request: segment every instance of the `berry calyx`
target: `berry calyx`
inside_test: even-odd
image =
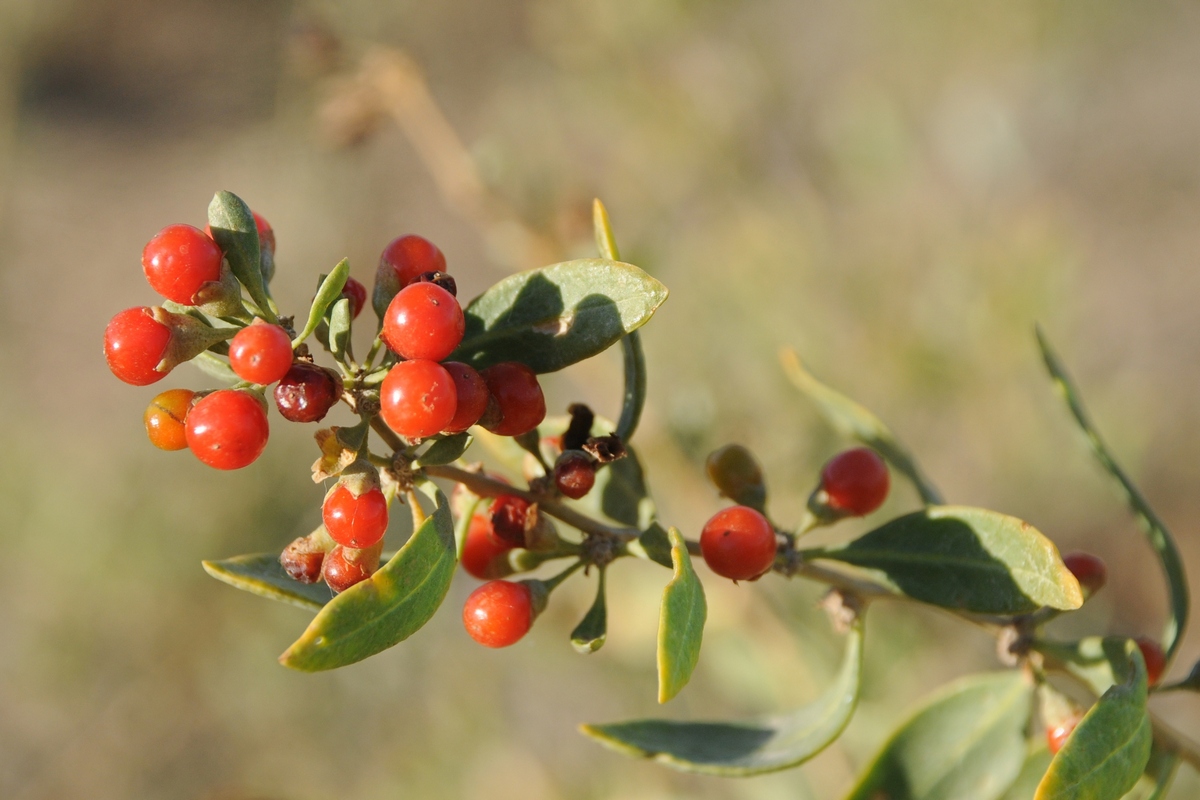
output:
[[[266,385],[281,380],[289,371],[293,362],[293,352],[290,338],[281,326],[256,322],[240,330],[230,342],[229,351],[230,366],[239,377],[251,383]]]
[[[460,561],[467,573],[478,579],[483,579],[499,577],[495,573],[495,568],[488,569],[496,558],[510,551],[512,546],[494,536],[489,513],[477,513],[471,518]]]
[[[534,602],[531,589],[526,583],[501,580],[492,580],[479,587],[467,598],[463,612],[463,620],[467,633],[477,642],[487,647],[496,648],[506,647],[516,643],[531,629],[535,616]]]
[[[381,490],[376,487],[355,497],[348,486],[338,485],[325,499],[322,510],[324,524],[331,538],[340,545],[357,549],[369,548],[382,540],[388,526],[388,509],[386,500]]]
[[[1073,552],[1062,556],[1063,563],[1078,581],[1085,595],[1089,596],[1099,591],[1106,584],[1107,572],[1105,562],[1097,556],[1083,552]]]
[[[380,389],[381,416],[386,424],[396,433],[410,440],[428,437],[445,430],[454,418],[457,407],[455,383],[449,372],[438,363],[428,360],[412,360],[395,364],[384,379]]]
[[[322,576],[326,583],[335,594],[340,593],[361,582],[370,578],[378,568],[379,554],[372,550],[364,551],[337,545],[325,555],[322,571]]]
[[[459,362],[447,362],[442,364],[454,381],[456,396],[456,411],[450,422],[445,426],[444,431],[450,433],[457,433],[465,431],[480,420],[486,411],[490,395],[486,383],[481,375],[469,365]]]
[[[502,495],[493,501],[490,517],[492,533],[497,542],[505,545],[510,548],[517,547],[524,547],[526,543],[526,532],[530,527],[529,520],[532,504],[523,498],[513,495]]]
[[[143,250],[142,259],[143,270],[152,288],[166,299],[185,305],[194,305],[196,295],[205,284],[219,280],[223,255],[219,247],[205,232],[185,223],[165,227],[149,241]]]
[[[274,396],[279,413],[288,421],[304,423],[320,421],[337,402],[341,396],[343,387],[342,380],[336,373],[306,361],[296,361],[274,388]]]
[[[269,434],[269,427],[263,404],[254,396],[244,391],[227,389],[213,392],[203,397],[193,405],[186,418],[186,437],[188,446],[200,461],[216,469],[229,470],[243,468],[256,460],[266,447]]]
[[[302,583],[309,584],[315,583],[320,580],[326,553],[311,536],[296,538],[280,555],[280,563],[285,571],[292,579]]]
[[[769,521],[760,512],[745,506],[734,506],[718,512],[703,527],[700,539],[701,552],[706,563],[718,575],[735,580],[753,580],[766,573],[773,565],[776,553],[776,534]]]
[[[120,312],[112,318],[105,330],[105,355],[109,368],[118,379],[133,385],[148,385],[164,378],[169,370],[160,372],[155,368],[164,360],[171,338],[171,329],[154,318],[152,309],[145,307],[135,307]]]
[[[157,448],[168,451],[175,451],[187,448],[185,421],[195,393],[186,389],[172,389],[161,393],[153,399],[144,414],[144,422],[149,440]]]
[[[495,402],[495,420],[490,409],[481,424],[495,434],[503,436],[517,436],[533,430],[544,420],[546,411],[545,399],[535,373],[526,365],[516,362],[502,362],[480,371]]]
[[[1141,652],[1146,668],[1148,685],[1152,686],[1157,684],[1161,678],[1166,668],[1166,658],[1164,652],[1158,642],[1147,637],[1138,637],[1134,640]]]
[[[559,491],[565,496],[572,499],[579,499],[587,495],[595,484],[596,470],[596,464],[589,455],[581,451],[573,450],[562,453],[557,459],[554,466],[554,481]]]
[[[1057,754],[1062,748],[1071,734],[1078,725],[1082,718],[1082,714],[1076,713],[1060,724],[1050,727],[1046,729],[1048,749],[1052,755]]]
[[[424,359],[440,361],[450,355],[462,340],[465,330],[465,317],[455,297],[435,283],[413,283],[400,291],[391,301],[384,317],[381,338],[391,350],[406,359]]]
[[[848,516],[864,516],[879,508],[887,497],[890,483],[889,473],[885,461],[873,450],[864,446],[845,451],[835,456],[826,463],[821,474],[821,489],[827,496],[826,505],[835,511]]]
[[[352,319],[356,319],[366,303],[367,291],[363,284],[351,277],[347,277],[346,282],[339,297],[344,297],[350,299],[350,310]]]
[[[381,266],[386,265],[392,269],[402,288],[410,284],[424,272],[446,272],[446,260],[444,254],[432,243],[423,237],[411,234],[398,237],[388,244],[382,252],[380,262]]]

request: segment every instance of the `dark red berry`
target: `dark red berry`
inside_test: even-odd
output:
[[[488,567],[495,558],[511,550],[513,546],[496,538],[493,534],[491,519],[489,513],[478,513],[472,517],[464,543],[461,561],[463,568],[472,576],[479,579],[488,579]]]
[[[195,296],[206,283],[219,280],[222,257],[222,251],[205,232],[185,223],[165,227],[149,241],[143,250],[142,259],[143,270],[152,288],[167,299],[185,305],[193,305]]]
[[[1152,686],[1157,684],[1163,675],[1166,665],[1166,657],[1160,645],[1155,641],[1147,637],[1137,637],[1135,641],[1142,654],[1146,668],[1148,684]]]
[[[307,584],[316,583],[321,577],[322,568],[326,553],[316,545],[310,537],[299,537],[290,544],[280,555],[280,564],[288,575],[294,580]]]
[[[441,272],[425,272],[418,276],[413,282],[429,282],[437,285],[444,289],[452,295],[457,297],[457,285],[456,281],[451,275]]]
[[[489,396],[487,385],[482,376],[470,366],[459,362],[446,362],[442,364],[454,381],[457,401],[455,415],[445,428],[445,432],[454,433],[465,431],[480,420],[487,409]]]
[[[105,330],[105,354],[108,365],[115,376],[127,383],[134,385],[149,385],[165,377],[167,372],[158,372],[155,367],[164,359],[171,336],[170,329],[153,318],[151,309],[146,307],[135,307],[120,312],[112,318]]]
[[[393,240],[382,252],[380,262],[391,267],[395,273],[402,287],[406,286],[423,273],[433,271],[446,272],[446,260],[440,249],[424,238],[416,235],[405,235]]]
[[[535,616],[531,591],[527,584],[494,579],[480,586],[467,598],[463,613],[464,626],[472,639],[485,646],[495,648],[510,646],[520,640],[531,628]]]
[[[352,319],[356,318],[366,304],[367,292],[365,286],[353,278],[348,277],[341,293],[341,297],[349,298],[350,302],[350,310]]]
[[[381,417],[394,432],[408,439],[418,439],[428,437],[445,430],[455,416],[457,405],[455,383],[449,372],[438,363],[428,360],[413,360],[397,363],[388,373],[381,385]]]
[[[828,461],[822,470],[821,487],[828,496],[827,503],[831,509],[853,516],[864,516],[879,508],[887,497],[890,481],[887,466],[881,457],[871,448],[861,447],[842,452]]]
[[[536,375],[528,366],[517,362],[503,362],[484,369],[481,373],[496,404],[498,420],[487,419],[481,424],[494,433],[504,436],[517,436],[534,429],[544,420],[546,411],[545,400]]]
[[[1052,755],[1058,753],[1062,748],[1069,737],[1081,720],[1082,716],[1079,714],[1075,714],[1060,724],[1046,728],[1048,749]]]
[[[1097,556],[1083,552],[1073,552],[1063,556],[1064,564],[1080,583],[1085,595],[1090,595],[1099,591],[1106,584],[1107,572],[1105,562]]]
[[[259,400],[246,392],[228,389],[215,391],[203,397],[192,406],[186,421],[186,435],[188,446],[200,461],[216,469],[231,470],[247,466],[260,456],[268,441],[269,428],[265,411]]]
[[[337,543],[351,548],[362,549],[371,547],[383,539],[388,523],[388,509],[386,500],[381,490],[374,488],[356,497],[346,485],[339,485],[326,498],[323,505],[323,522],[331,538]]]
[[[341,396],[343,387],[340,375],[309,362],[296,361],[274,389],[274,396],[279,413],[289,421],[305,423],[320,421],[337,402]]]
[[[175,451],[187,448],[185,421],[195,393],[186,389],[172,389],[161,393],[154,398],[144,413],[144,421],[148,436],[152,444],[157,448],[168,451]]]
[[[502,495],[493,501],[490,518],[493,534],[498,542],[511,547],[524,547],[526,542],[526,533],[531,505],[526,499],[513,495]]]
[[[384,317],[381,338],[390,349],[404,358],[412,360],[421,359],[440,361],[450,355],[462,340],[465,329],[465,318],[457,300],[450,293],[433,283],[414,283],[401,290],[391,301]]]
[[[774,562],[776,551],[776,534],[769,521],[760,512],[745,506],[735,506],[718,512],[707,522],[702,530],[700,541],[701,552],[706,563],[718,575],[735,580],[751,580],[759,577],[769,570]]]
[[[345,548],[341,545],[335,545],[325,557],[322,572],[322,576],[327,584],[334,593],[340,593],[369,578],[374,574],[378,565],[378,555]]]
[[[592,458],[582,451],[566,451],[557,458],[554,468],[554,480],[559,491],[568,498],[579,499],[588,494],[595,483],[596,471],[596,465]]]
[[[277,325],[256,322],[240,330],[230,342],[229,349],[230,366],[239,377],[251,383],[266,385],[282,379],[289,371],[293,362],[293,353],[291,341],[284,329]]]

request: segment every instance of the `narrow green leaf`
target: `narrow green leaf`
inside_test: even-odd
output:
[[[1114,637],[1105,640],[1104,646],[1119,682],[1108,689],[1086,714],[1053,760],[1036,793],[1035,800],[1118,800],[1137,783],[1149,760],[1153,735],[1147,708],[1147,677],[1143,659],[1135,642]]]
[[[1168,584],[1170,613],[1163,636],[1163,644],[1168,664],[1175,654],[1188,621],[1190,600],[1186,575],[1181,557],[1171,534],[1130,478],[1117,463],[1085,411],[1079,392],[1039,327],[1036,335],[1047,369],[1058,391],[1065,401],[1074,419],[1085,435],[1095,456],[1104,469],[1117,481],[1132,512],[1142,528],[1151,546],[1158,556]]]
[[[657,522],[653,522],[644,530],[635,542],[631,542],[628,546],[629,551],[635,556],[656,562],[668,568],[673,568],[671,543],[666,531]]]
[[[279,659],[285,666],[304,671],[326,670],[354,663],[396,645],[420,629],[434,614],[446,595],[457,564],[454,525],[445,495],[428,482],[420,490],[435,500],[436,508],[392,559],[370,578],[338,595],[323,608],[304,633]]]
[[[324,319],[326,314],[333,303],[339,299],[349,276],[350,269],[348,259],[342,259],[328,275],[324,277],[311,304],[308,319],[304,328],[296,337],[292,343],[294,348],[307,339]]]
[[[698,660],[707,610],[703,587],[692,566],[685,540],[675,528],[668,530],[674,574],[664,590],[657,641],[658,701],[663,704],[676,696],[688,682]]]
[[[906,723],[893,734],[846,800],[993,800],[1002,796],[1017,778],[1026,760],[1025,730],[1032,712],[1033,685],[1019,670],[969,676],[950,685],[936,695]]]
[[[858,699],[861,680],[863,627],[860,619],[853,625],[846,641],[842,665],[834,683],[812,704],[790,713],[744,723],[684,722],[665,720],[645,720],[603,725],[584,725],[581,731],[609,748],[630,756],[653,759],[678,770],[724,776],[750,776],[792,768],[812,758],[837,739],[853,715]]]
[[[1063,667],[1090,687],[1098,697],[1109,689],[1115,682],[1112,664],[1104,648],[1104,637],[1092,636],[1073,642],[1060,642],[1040,639],[1033,642],[1033,648],[1047,657],[1047,665]]]
[[[1033,800],[1037,787],[1045,773],[1053,757],[1046,745],[1043,737],[1037,737],[1037,746],[1030,751],[1015,782],[1002,797],[1001,800]]]
[[[1136,787],[1125,796],[1129,800],[1163,800],[1170,788],[1181,760],[1178,754],[1161,748],[1156,743],[1152,748],[1150,757],[1145,770]]]
[[[1083,597],[1077,580],[1065,566],[1054,544],[1027,522],[986,509],[952,506],[930,506],[923,510],[899,517],[843,546],[806,552],[809,557],[831,559],[876,571],[898,591],[914,599],[942,607],[989,614],[1024,614],[1043,606],[1066,610],[1081,607]]]
[[[600,353],[647,322],[669,293],[662,284],[635,266],[605,259],[580,259],[514,275],[502,280],[466,306],[466,337],[450,358],[480,368],[504,361],[520,361],[539,373],[553,372]]]
[[[194,365],[210,377],[231,385],[238,382],[242,379],[235,374],[227,361],[210,352],[202,352],[190,361]]]
[[[460,458],[471,445],[473,438],[469,433],[463,432],[442,437],[434,441],[432,445],[416,459],[419,467],[438,466],[452,463]]]
[[[592,490],[581,502],[581,507],[593,509],[609,519],[624,525],[641,529],[649,526],[657,515],[655,504],[650,497],[643,470],[636,452],[632,447],[627,447],[627,456],[604,466],[597,471],[595,484]]]
[[[239,197],[227,191],[220,191],[213,197],[208,210],[208,224],[214,239],[223,252],[233,274],[246,289],[251,298],[268,321],[277,322],[264,282],[260,258],[260,246],[256,224],[250,209]]]
[[[584,617],[571,634],[571,642],[576,651],[587,654],[597,651],[605,642],[607,633],[606,592],[605,568],[599,569],[597,594],[593,604]]]
[[[217,561],[210,560],[202,561],[203,568],[212,577],[240,589],[271,599],[295,605],[313,611],[319,611],[333,596],[325,582],[305,584],[292,579],[281,566],[278,553],[262,553],[241,556]]]
[[[620,260],[619,252],[606,208],[598,198],[593,201],[593,227],[597,250],[601,258],[616,261]]]
[[[329,325],[329,345],[330,353],[339,361],[344,361],[347,355],[350,337],[352,318],[350,310],[350,298],[341,298],[334,303]]]
[[[896,438],[890,429],[882,421],[866,408],[818,380],[807,371],[794,351],[787,347],[780,354],[785,373],[794,385],[812,400],[827,423],[843,434],[875,449],[891,466],[909,479],[927,505],[942,504],[940,493],[922,472],[911,454]]]

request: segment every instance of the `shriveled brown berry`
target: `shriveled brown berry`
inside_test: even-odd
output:
[[[284,549],[280,556],[280,562],[285,571],[291,578],[302,583],[309,584],[315,583],[321,579],[322,568],[326,553],[309,537],[299,537]]]
[[[554,481],[559,491],[565,496],[572,499],[579,499],[587,495],[594,485],[596,474],[596,464],[589,455],[579,450],[568,450],[558,457],[554,467]]]
[[[531,504],[523,498],[513,495],[505,495],[495,499],[491,511],[492,533],[501,542],[511,547],[524,547]]]
[[[457,297],[457,285],[455,279],[450,275],[444,272],[436,271],[423,272],[412,283],[426,282],[433,283],[444,289],[452,295]]]

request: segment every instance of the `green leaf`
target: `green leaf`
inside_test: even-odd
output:
[[[399,551],[373,576],[338,595],[323,608],[304,633],[279,659],[285,666],[304,671],[326,670],[357,662],[393,646],[412,635],[431,619],[446,595],[457,564],[454,526],[446,497],[433,484],[425,483],[420,490],[435,500],[436,508]]]
[[[434,441],[432,445],[416,459],[419,467],[438,466],[452,463],[460,458],[471,445],[473,438],[469,433],[463,432],[442,437]]]
[[[1025,730],[1032,712],[1033,685],[1019,670],[971,676],[947,686],[893,734],[846,800],[993,800],[1002,796],[1018,777],[1026,758]]]
[[[923,510],[899,517],[843,546],[806,552],[807,557],[826,558],[877,571],[898,591],[914,599],[942,607],[980,613],[1004,615],[1026,613],[1043,606],[1066,610],[1081,607],[1083,599],[1079,584],[1063,563],[1055,545],[1027,522],[999,513],[977,508],[950,506],[930,506]]]
[[[597,250],[601,258],[616,261],[621,260],[607,211],[603,203],[598,198],[593,201],[593,227]]]
[[[847,638],[842,666],[833,684],[812,704],[790,713],[745,723],[683,722],[664,720],[645,720],[603,725],[584,725],[580,730],[612,749],[634,757],[649,758],[679,770],[725,776],[751,776],[795,767],[810,759],[837,739],[853,715],[858,699],[861,679],[863,626],[856,620]]]
[[[657,522],[653,522],[644,530],[635,542],[631,542],[626,548],[635,556],[656,562],[668,568],[673,568],[671,543],[667,533]]]
[[[553,372],[602,352],[624,336],[645,324],[669,294],[664,286],[635,266],[605,259],[580,259],[514,275],[499,282],[467,305],[465,339],[449,359],[468,363],[478,369],[503,361],[523,362],[539,373]]]
[[[596,651],[602,647],[606,639],[607,631],[607,620],[605,591],[606,587],[605,568],[599,568],[599,572],[597,594],[593,604],[584,617],[571,634],[571,643],[578,652],[588,654]]]
[[[1144,773],[1134,790],[1125,796],[1131,800],[1162,800],[1166,795],[1174,778],[1180,762],[1180,758],[1178,754],[1162,748],[1155,744],[1152,748],[1150,758]]]
[[[334,596],[324,581],[306,585],[293,579],[281,567],[278,552],[246,555],[218,561],[209,560],[202,561],[203,568],[212,577],[240,589],[271,599],[295,605],[317,612]]]
[[[672,528],[667,532],[670,539],[674,573],[664,590],[657,641],[658,703],[665,703],[674,697],[688,682],[698,660],[707,610],[703,587],[692,566],[685,541],[676,529]]]
[[[344,361],[347,355],[350,337],[352,318],[350,307],[350,299],[343,297],[334,303],[329,325],[329,345],[330,353],[339,361]]]
[[[1104,648],[1104,637],[1092,636],[1073,642],[1060,642],[1038,639],[1033,644],[1033,648],[1047,657],[1047,664],[1062,667],[1088,685],[1096,695],[1100,696],[1116,682],[1108,654]]]
[[[227,361],[209,352],[202,352],[190,361],[194,365],[210,377],[231,385],[240,382],[241,378],[235,374]]]
[[[785,348],[780,355],[785,372],[793,384],[812,400],[825,420],[842,434],[869,446],[880,454],[891,466],[909,479],[927,505],[942,504],[941,495],[919,468],[914,458],[882,421],[866,408],[818,380],[807,371],[794,350]]]
[[[1135,642],[1114,637],[1105,640],[1104,646],[1119,682],[1109,688],[1086,714],[1054,758],[1035,795],[1035,800],[1118,800],[1137,783],[1149,760],[1153,735],[1147,708],[1147,677],[1143,659]]]
[[[308,319],[304,328],[296,337],[292,343],[294,347],[306,340],[317,328],[324,319],[332,304],[339,299],[349,276],[350,269],[348,259],[342,259],[328,275],[324,277],[311,304]]]
[[[239,197],[227,191],[220,191],[213,197],[208,210],[208,221],[212,236],[223,252],[233,274],[244,287],[265,318],[270,322],[277,322],[263,279],[260,257],[260,246],[256,224],[250,209]]]
[[[1037,746],[1029,752],[1016,780],[1006,793],[1002,796],[1001,800],[1033,800],[1037,787],[1045,773],[1053,757],[1047,748],[1043,737],[1039,737]]]
[[[594,509],[613,521],[632,527],[645,528],[651,524],[657,514],[654,502],[650,497],[643,470],[636,452],[632,447],[627,447],[627,455],[623,458],[608,464],[597,470],[595,486],[581,502],[581,507]]]
[[[1117,463],[1085,411],[1077,389],[1040,328],[1035,332],[1048,371],[1078,425],[1085,435],[1095,456],[1103,467],[1118,483],[1132,512],[1142,528],[1151,546],[1158,556],[1168,584],[1170,613],[1163,636],[1163,643],[1169,665],[1177,649],[1188,621],[1190,600],[1185,570],[1173,537],[1130,478]]]

